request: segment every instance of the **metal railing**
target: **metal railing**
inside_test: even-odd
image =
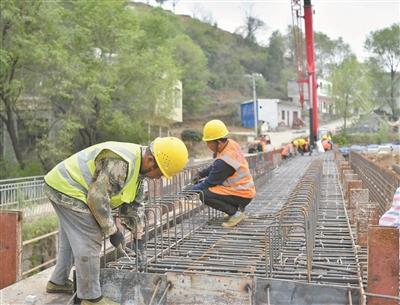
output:
[[[44,181],[43,176],[35,176],[33,177],[0,180],[0,209],[15,209],[22,210],[24,214],[24,219],[28,220],[33,217],[42,216],[55,213],[46,197],[43,189]]]

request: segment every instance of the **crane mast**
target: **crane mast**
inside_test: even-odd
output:
[[[308,92],[310,115],[310,139],[311,145],[314,145],[314,141],[317,140],[318,122],[317,84],[316,79],[314,46],[313,25],[312,17],[313,13],[312,9],[311,0],[304,0],[303,10],[302,11],[301,0],[291,0],[293,30],[296,65],[297,81],[299,89],[300,103],[303,108],[304,102],[304,84],[308,84]],[[306,51],[306,69],[304,65],[304,43],[302,27],[302,18],[304,18]]]

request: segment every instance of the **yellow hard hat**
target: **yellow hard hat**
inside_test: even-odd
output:
[[[326,136],[325,134],[322,138],[322,140],[327,140],[328,138],[327,134]]]
[[[294,140],[293,143],[296,147],[299,146],[299,141],[298,140]]]
[[[188,151],[185,144],[179,139],[175,137],[158,137],[150,144],[150,148],[156,160],[158,166],[162,173],[166,178],[170,178],[174,175],[181,171],[186,165],[188,161]]]
[[[229,133],[229,132],[227,128],[224,123],[220,120],[212,120],[208,122],[204,125],[203,132],[203,136],[202,140],[207,142],[208,141],[216,140],[222,138],[226,137]]]

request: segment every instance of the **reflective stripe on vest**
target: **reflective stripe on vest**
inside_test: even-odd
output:
[[[223,195],[232,195],[245,198],[254,198],[256,193],[253,179],[250,173],[249,167],[247,161],[244,156],[240,148],[239,144],[229,138],[228,143],[222,152],[218,153],[216,159],[220,159],[224,161],[233,168],[235,169],[234,174],[229,177],[224,181],[222,185],[218,185],[208,188],[211,192]]]
[[[95,170],[95,158],[104,150],[109,150],[120,156],[124,160],[128,163],[128,172],[125,184],[120,192],[111,198],[111,207],[115,208],[122,204],[131,202],[135,199],[138,183],[138,177],[140,168],[141,156],[141,150],[139,145],[129,143],[117,142],[105,142],[87,148],[73,155],[60,163],[49,172],[44,178],[47,184],[53,188],[67,195],[87,203],[87,195],[89,186],[92,182],[92,180]]]

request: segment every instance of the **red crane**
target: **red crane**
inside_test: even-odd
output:
[[[310,141],[312,146],[317,139],[318,123],[318,113],[317,92],[317,88],[315,66],[314,41],[313,32],[313,26],[312,17],[313,13],[312,9],[311,0],[304,0],[304,6],[302,11],[301,0],[291,0],[292,13],[293,29],[296,63],[297,81],[299,88],[300,101],[302,108],[304,103],[304,83],[308,84],[308,95],[310,103]],[[305,70],[304,66],[304,43],[302,27],[302,18],[304,18],[305,30],[306,54],[307,63]]]

